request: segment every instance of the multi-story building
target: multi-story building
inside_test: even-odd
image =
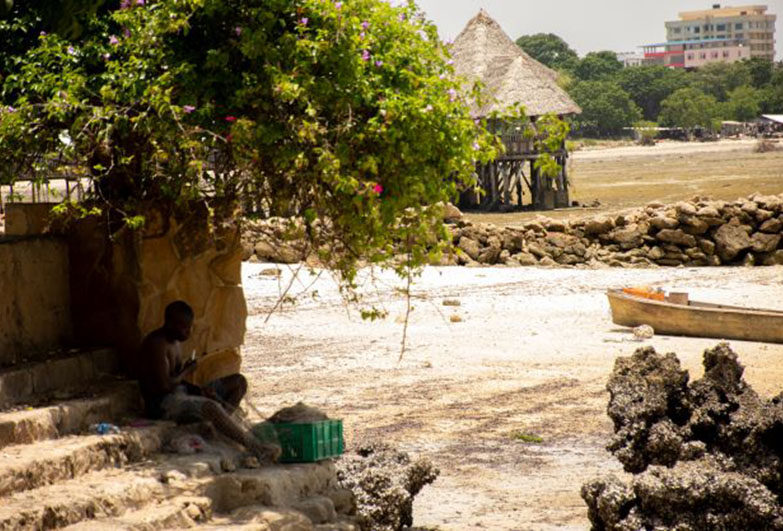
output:
[[[696,68],[712,62],[735,62],[752,57],[750,48],[743,40],[723,38],[715,39],[670,41],[662,43],[642,45],[644,56],[643,65],[657,64],[673,68]]]
[[[644,61],[644,54],[637,52],[622,52],[616,54],[618,61],[622,62],[624,67],[640,66]]]
[[[775,57],[775,28],[776,14],[767,13],[767,5],[727,6],[722,8],[720,4],[714,4],[710,10],[691,11],[679,13],[679,20],[666,22],[667,41],[664,43],[644,45],[645,64],[660,64],[677,68],[696,68],[712,62],[733,62],[752,57],[758,57],[774,61]]]

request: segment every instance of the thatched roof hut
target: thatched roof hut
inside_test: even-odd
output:
[[[473,116],[485,116],[494,111],[503,111],[517,103],[524,104],[528,117],[540,116],[547,113],[562,115],[581,113],[581,109],[556,82],[556,72],[530,57],[508,37],[497,22],[482,9],[467,25],[456,39],[451,49],[456,74],[472,81],[477,79],[482,81],[494,101],[488,101],[480,108],[474,104],[472,110]]]

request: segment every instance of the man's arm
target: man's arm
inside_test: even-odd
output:
[[[185,376],[189,375],[194,370],[196,366],[195,362],[187,362],[180,372],[175,373],[170,365],[167,353],[168,345],[162,338],[156,338],[156,340],[150,341],[144,346],[147,350],[147,354],[148,364],[144,369],[156,392],[160,394],[166,394],[172,392],[176,386],[180,384]]]

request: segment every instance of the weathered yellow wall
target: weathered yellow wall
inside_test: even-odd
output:
[[[136,372],[135,359],[138,348],[144,335],[161,326],[166,305],[176,300],[184,300],[194,308],[195,319],[192,337],[182,347],[188,357],[193,350],[203,362],[195,376],[195,381],[202,382],[239,370],[241,346],[244,340],[247,311],[241,283],[241,248],[239,232],[235,225],[228,225],[214,233],[207,228],[205,212],[197,212],[185,220],[163,219],[151,212],[144,231],[117,233],[112,242],[107,241],[106,232],[96,221],[84,221],[71,232],[71,279],[74,296],[74,320],[78,338],[82,343],[113,344],[120,348],[125,368],[132,374]]]
[[[53,218],[50,212],[52,208],[57,203],[6,203],[5,207],[6,211],[6,216],[5,231],[6,235],[39,235],[50,232],[52,222],[56,223],[57,220]]]
[[[0,239],[0,365],[8,365],[33,358],[38,354],[66,345],[71,338],[70,299],[68,269],[68,250],[65,241],[52,237],[27,237],[21,238],[5,237]]]

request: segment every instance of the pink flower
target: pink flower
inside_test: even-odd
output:
[[[335,3],[335,7],[338,11],[339,10],[342,8],[342,2],[339,1]]]
[[[361,27],[365,30],[366,30],[370,27],[370,23],[366,20],[361,23]]]
[[[237,25],[234,29],[235,33],[237,36],[241,36],[243,29],[242,27],[238,26]]]
[[[383,187],[379,184],[375,184],[372,189],[374,193],[380,195],[383,191]]]
[[[111,35],[109,39],[109,43],[113,46],[119,44],[119,40],[115,35]]]
[[[47,32],[45,31],[41,31],[39,34],[40,37],[45,37],[47,34]]]
[[[111,55],[112,54],[106,53],[105,52],[102,56],[103,59],[107,61],[110,59]]]
[[[448,90],[449,99],[452,103],[453,102],[457,99],[457,91],[453,88]]]
[[[371,57],[371,56],[370,52],[366,49],[364,49],[361,56],[363,61],[369,61]]]
[[[192,113],[195,109],[195,107],[191,105],[184,105],[183,108],[183,112],[187,113],[188,114]]]
[[[229,115],[224,118],[226,122],[234,122],[238,119],[236,117],[232,115]]]
[[[130,29],[126,28],[123,31],[123,35],[126,37],[130,37],[131,35]]]
[[[144,6],[145,4],[145,0],[136,0],[136,5],[139,6]]]
[[[76,52],[73,46],[69,46],[67,49],[67,53],[71,55],[75,55],[76,53]]]
[[[127,9],[131,7],[131,0],[122,0],[120,5],[120,9]]]
[[[377,67],[381,67],[383,65],[383,61],[379,60],[378,59],[375,63],[376,68]]]
[[[304,17],[300,19],[299,23],[303,26],[307,26],[309,21],[310,20],[306,17]]]

